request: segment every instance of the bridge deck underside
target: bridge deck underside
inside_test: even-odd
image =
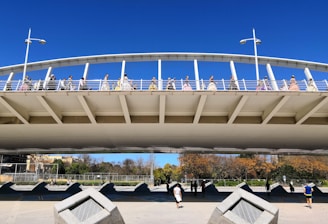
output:
[[[62,153],[103,152],[176,152],[232,153],[249,152],[268,153],[277,154],[281,153],[328,154],[328,92],[307,92],[275,91],[256,92],[238,91],[220,91],[214,92],[202,91],[64,91],[39,91],[35,92],[0,92],[0,153]]]

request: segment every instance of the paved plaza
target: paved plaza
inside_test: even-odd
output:
[[[165,224],[169,223],[176,224],[192,223],[199,224],[207,224],[210,217],[216,206],[224,200],[235,188],[231,187],[223,187],[218,189],[221,193],[214,195],[203,195],[199,192],[197,196],[190,192],[185,188],[183,207],[177,209],[172,195],[165,193],[165,187],[155,187],[151,188],[151,193],[137,195],[125,194],[133,189],[117,187],[118,189],[126,192],[121,192],[117,194],[107,194],[108,198],[117,206],[126,224]],[[266,194],[263,187],[252,188],[262,197],[267,200],[279,209],[279,218],[278,220],[280,224],[327,223],[328,217],[328,205],[326,197],[327,188],[322,190],[326,193],[319,197],[314,197],[314,201],[312,209],[308,208],[305,203],[305,199],[301,192],[302,188],[296,188],[296,194],[285,196],[272,195],[266,198]],[[0,200],[0,210],[1,224],[50,223],[54,223],[54,205],[61,200],[54,200],[48,201],[44,199],[40,199],[30,200],[34,197],[26,197],[19,200]]]
[[[192,223],[199,224],[207,224],[208,221],[214,209],[218,203],[212,202],[189,202],[183,203],[183,208],[177,209],[174,202],[113,202],[118,208],[126,224],[152,224],[150,223],[163,224],[171,223],[178,224],[188,224]],[[54,204],[58,203],[54,201],[0,201],[0,211],[1,223],[5,224],[48,223],[54,223]],[[305,203],[271,203],[279,209],[279,224],[290,224],[295,223],[299,224],[320,223],[327,223],[328,217],[328,204],[324,203],[314,203],[312,209],[306,207]]]

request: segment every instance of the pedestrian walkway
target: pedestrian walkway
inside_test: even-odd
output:
[[[150,188],[151,192],[133,193],[133,188],[129,187],[115,187],[118,192],[108,192],[105,194],[118,208],[126,224],[144,224],[148,223],[165,224],[169,223],[176,224],[207,224],[210,217],[216,206],[220,204],[237,187],[222,187],[218,188],[220,193],[204,195],[200,192],[196,195],[190,191],[190,187],[184,186],[185,191],[183,197],[182,208],[177,209],[172,195],[167,193],[165,185]],[[305,198],[302,192],[302,188],[297,188],[294,194],[290,194],[286,193],[282,195],[267,195],[263,187],[253,188],[255,194],[274,205],[279,209],[278,224],[327,223],[328,217],[328,199],[326,193],[314,197],[312,209],[308,208],[305,202]],[[50,223],[54,223],[54,205],[59,202],[64,195],[60,195],[49,196],[47,193],[41,196],[37,194],[34,195],[26,194],[12,200],[4,199],[9,196],[3,195],[0,204],[0,210],[1,224]],[[95,187],[98,191],[101,187]]]
[[[220,203],[210,202],[189,202],[183,203],[183,208],[177,209],[174,201],[170,202],[113,202],[118,208],[126,224],[144,224],[148,223],[165,224],[169,223],[176,224],[207,224],[208,221],[214,209]],[[38,223],[54,223],[54,205],[58,202],[54,201],[0,201],[0,215],[2,224],[15,224]],[[279,224],[291,224],[295,223],[299,224],[320,223],[327,223],[328,217],[328,204],[324,203],[314,203],[312,209],[308,208],[305,203],[271,203],[279,209]]]

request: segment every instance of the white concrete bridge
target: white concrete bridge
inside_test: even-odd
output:
[[[4,67],[0,68],[0,75],[7,77],[0,82],[0,153],[60,153],[153,152],[174,152],[235,153],[300,154],[328,154],[328,80],[316,80],[311,71],[328,72],[328,64],[280,58],[258,57],[258,62],[267,68],[268,80],[246,80],[236,74],[235,62],[254,64],[254,56],[242,55],[198,53],[143,53],[134,54],[102,55],[59,59],[29,63],[27,67],[27,71],[45,70],[45,78],[40,86],[30,85],[26,88],[21,87],[25,84],[20,80],[13,80],[14,75],[23,71],[23,64]],[[158,72],[156,79],[158,90],[147,90],[151,80],[134,80],[135,90],[102,90],[103,81],[101,77],[92,80],[88,79],[89,67],[104,63],[121,62],[121,83],[124,83],[125,63],[145,61],[157,62]],[[184,80],[176,80],[176,90],[166,90],[167,81],[162,78],[162,61],[193,61],[194,77],[190,76],[191,91],[183,90]],[[199,77],[198,61],[224,62],[228,63],[237,89],[230,90],[231,80],[214,80],[217,90],[207,90],[210,82]],[[53,88],[48,88],[48,80],[54,68],[84,65],[84,77],[89,88],[85,90],[80,89],[79,80],[72,80],[74,90],[60,90],[60,80],[56,80]],[[271,66],[291,67],[304,70],[306,80],[297,80],[300,90],[295,91],[288,90],[290,76],[283,80],[276,80]],[[311,78],[317,91],[306,91]],[[256,86],[260,83],[264,84],[260,89]],[[110,84],[118,80],[108,80]],[[35,84],[38,80],[29,80]]]

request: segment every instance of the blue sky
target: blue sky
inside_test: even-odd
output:
[[[239,44],[240,39],[252,37],[252,28],[256,28],[256,36],[263,41],[258,47],[258,55],[275,57],[288,58],[328,63],[327,43],[328,37],[327,23],[328,19],[328,2],[324,0],[302,1],[288,1],[284,0],[264,1],[204,0],[200,1],[192,0],[179,1],[175,0],[127,0],[123,1],[115,0],[62,0],[50,1],[32,0],[28,1],[14,0],[3,0],[1,4],[0,25],[1,30],[0,41],[0,67],[24,63],[26,45],[23,41],[27,38],[28,28],[32,28],[32,37],[47,39],[47,45],[40,45],[35,42],[30,47],[29,62],[79,56],[123,53],[146,52],[192,52],[245,54],[254,55],[252,41],[243,46]],[[229,65],[221,66],[219,71],[208,69],[203,78],[208,79],[210,73],[214,73],[216,78],[229,78]],[[303,70],[295,71],[280,69],[275,72],[277,78],[289,78],[292,71],[300,80],[304,78]],[[241,64],[240,69],[246,69],[238,73],[242,78],[255,79],[255,71],[254,64],[244,68]],[[90,69],[90,75],[94,78],[102,78],[109,68],[101,65],[98,71]],[[188,71],[192,72],[192,66],[184,65],[174,71],[177,78],[182,78]],[[56,77],[60,78],[72,73],[76,79],[80,78],[82,71],[72,69],[65,72],[59,71]],[[327,73],[312,72],[313,76],[319,80],[327,79]],[[130,75],[138,65],[127,65],[128,78],[141,78]],[[145,77],[150,79],[155,71],[145,71]],[[260,78],[266,73],[264,66],[260,66]],[[111,161],[115,160],[115,156],[123,155],[110,156]],[[172,74],[172,69],[163,75]],[[43,74],[33,74],[37,78]],[[156,156],[156,160],[160,160],[161,155]]]

